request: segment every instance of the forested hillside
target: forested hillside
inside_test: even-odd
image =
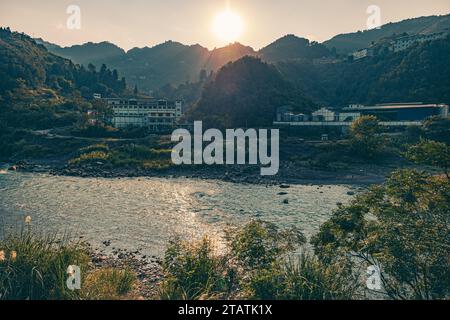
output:
[[[325,42],[323,44],[330,49],[335,48],[339,54],[347,54],[360,49],[369,47],[372,42],[377,42],[384,38],[390,37],[394,35],[400,35],[406,33],[411,35],[420,33],[424,34],[428,34],[440,32],[448,30],[450,27],[450,15],[446,15],[442,16],[431,16],[408,19],[403,21],[385,24],[379,29],[375,29],[345,34],[340,34]]]
[[[227,128],[242,127],[262,127],[271,125],[278,107],[288,106],[297,111],[307,112],[312,110],[316,105],[306,98],[292,85],[284,79],[274,66],[264,63],[258,58],[248,56],[225,66],[219,71],[214,80],[206,85],[201,98],[198,102],[187,114],[187,120],[202,120],[207,127]]]
[[[354,103],[372,104],[377,103],[400,102],[413,102],[450,103],[450,38],[416,45],[409,50],[397,53],[387,52],[373,57],[369,57],[356,61],[348,61],[332,64],[315,64],[306,61],[298,62],[283,62],[276,65],[285,77],[296,84],[306,96],[314,101],[328,106],[341,107]]]
[[[81,111],[93,107],[85,98],[92,98],[93,93],[98,93],[108,96],[122,95],[127,91],[125,79],[120,79],[117,70],[112,71],[103,65],[98,71],[91,65],[87,68],[75,64],[68,60],[55,55],[48,52],[44,46],[38,44],[28,36],[5,29],[0,29],[0,76],[2,80],[0,84],[0,120],[4,126],[15,127],[37,128],[41,129],[56,126],[72,124],[80,119]]]

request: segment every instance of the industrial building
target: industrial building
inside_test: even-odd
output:
[[[314,112],[309,116],[302,114],[297,115],[290,112],[286,112],[285,109],[279,109],[277,115],[274,125],[309,126],[331,126],[340,127],[350,126],[352,122],[362,116],[371,115],[376,116],[379,120],[381,125],[390,126],[420,126],[428,118],[437,116],[445,118],[449,116],[449,106],[445,104],[401,103],[390,103],[388,104],[379,104],[374,106],[356,105],[352,105],[339,111],[326,108],[322,108]]]

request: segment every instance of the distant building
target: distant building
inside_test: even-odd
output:
[[[408,36],[406,36],[398,38],[391,42],[391,45],[390,50],[396,52],[404,51],[405,50],[409,48],[413,45],[417,43],[422,43],[428,41],[432,41],[441,39],[445,39],[449,34],[448,32],[439,32],[441,33],[425,34],[420,34]]]
[[[172,127],[182,116],[182,101],[172,101],[152,99],[131,99],[116,98],[112,99],[105,99],[113,111],[113,117],[112,122],[115,127],[120,128],[124,128],[130,126],[143,127],[147,127],[152,130],[157,131],[163,130]]]
[[[102,95],[98,93],[94,93],[93,96],[94,99],[101,99],[102,97]]]
[[[346,115],[350,114],[357,115],[358,113],[361,115],[372,115],[377,117],[381,121],[422,121],[430,117],[435,116],[448,117],[448,113],[449,109],[448,105],[442,104],[403,103],[391,103],[389,104],[380,104],[373,106],[351,106],[343,109],[343,114]]]
[[[366,48],[352,53],[353,60],[359,60],[369,56],[373,56],[373,49],[369,48]]]
[[[352,105],[337,112],[326,108],[322,108],[312,113],[311,119],[306,115],[294,115],[290,112],[277,117],[274,125],[309,126],[326,126],[345,127],[350,126],[352,122],[363,116],[370,115],[376,116],[379,120],[381,125],[388,126],[418,126],[423,124],[426,119],[436,116],[444,118],[449,117],[449,106],[445,104],[402,103],[392,103],[388,104],[380,104],[373,106],[367,106],[358,104]]]
[[[313,122],[314,121],[321,121],[328,122],[335,121],[335,112],[323,107],[323,108],[320,109],[312,113]]]

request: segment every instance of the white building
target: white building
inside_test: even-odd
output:
[[[335,121],[335,112],[334,112],[324,107],[312,113],[313,121],[330,122]]]
[[[115,127],[120,128],[124,128],[129,126],[144,127],[148,127],[153,130],[160,130],[174,125],[179,120],[182,115],[182,105],[181,101],[172,101],[152,99],[131,99],[116,98],[112,99],[106,99],[108,104],[113,109],[113,117],[112,122]]]
[[[359,60],[369,56],[373,56],[373,49],[371,48],[366,48],[368,49],[363,49],[352,53],[353,59],[354,61]]]
[[[409,48],[413,45],[417,43],[422,43],[428,41],[432,41],[441,39],[445,39],[448,35],[448,32],[439,32],[441,33],[425,34],[421,34],[409,36],[402,37],[395,40],[391,43],[391,50],[395,52],[399,52],[405,50]]]

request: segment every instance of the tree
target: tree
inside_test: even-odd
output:
[[[445,118],[439,117],[433,117],[424,122],[423,128],[423,133],[426,139],[447,143],[445,144],[450,145],[450,117]]]
[[[371,159],[376,157],[379,153],[381,149],[384,139],[381,135],[382,130],[378,120],[375,116],[362,116],[353,122],[350,128],[350,133],[353,149],[362,157]]]
[[[321,226],[320,231],[312,240],[315,252],[323,262],[329,263],[349,256],[354,269],[363,266],[376,265],[380,267],[384,292],[392,299],[445,299],[449,298],[450,278],[450,267],[448,263],[450,256],[450,185],[445,177],[433,176],[412,170],[396,171],[384,185],[375,187],[359,197],[349,205],[338,209],[327,223]]]
[[[428,140],[421,140],[418,144],[411,146],[405,154],[408,159],[418,164],[434,166],[442,169],[448,178],[450,178],[450,147],[444,143]]]

